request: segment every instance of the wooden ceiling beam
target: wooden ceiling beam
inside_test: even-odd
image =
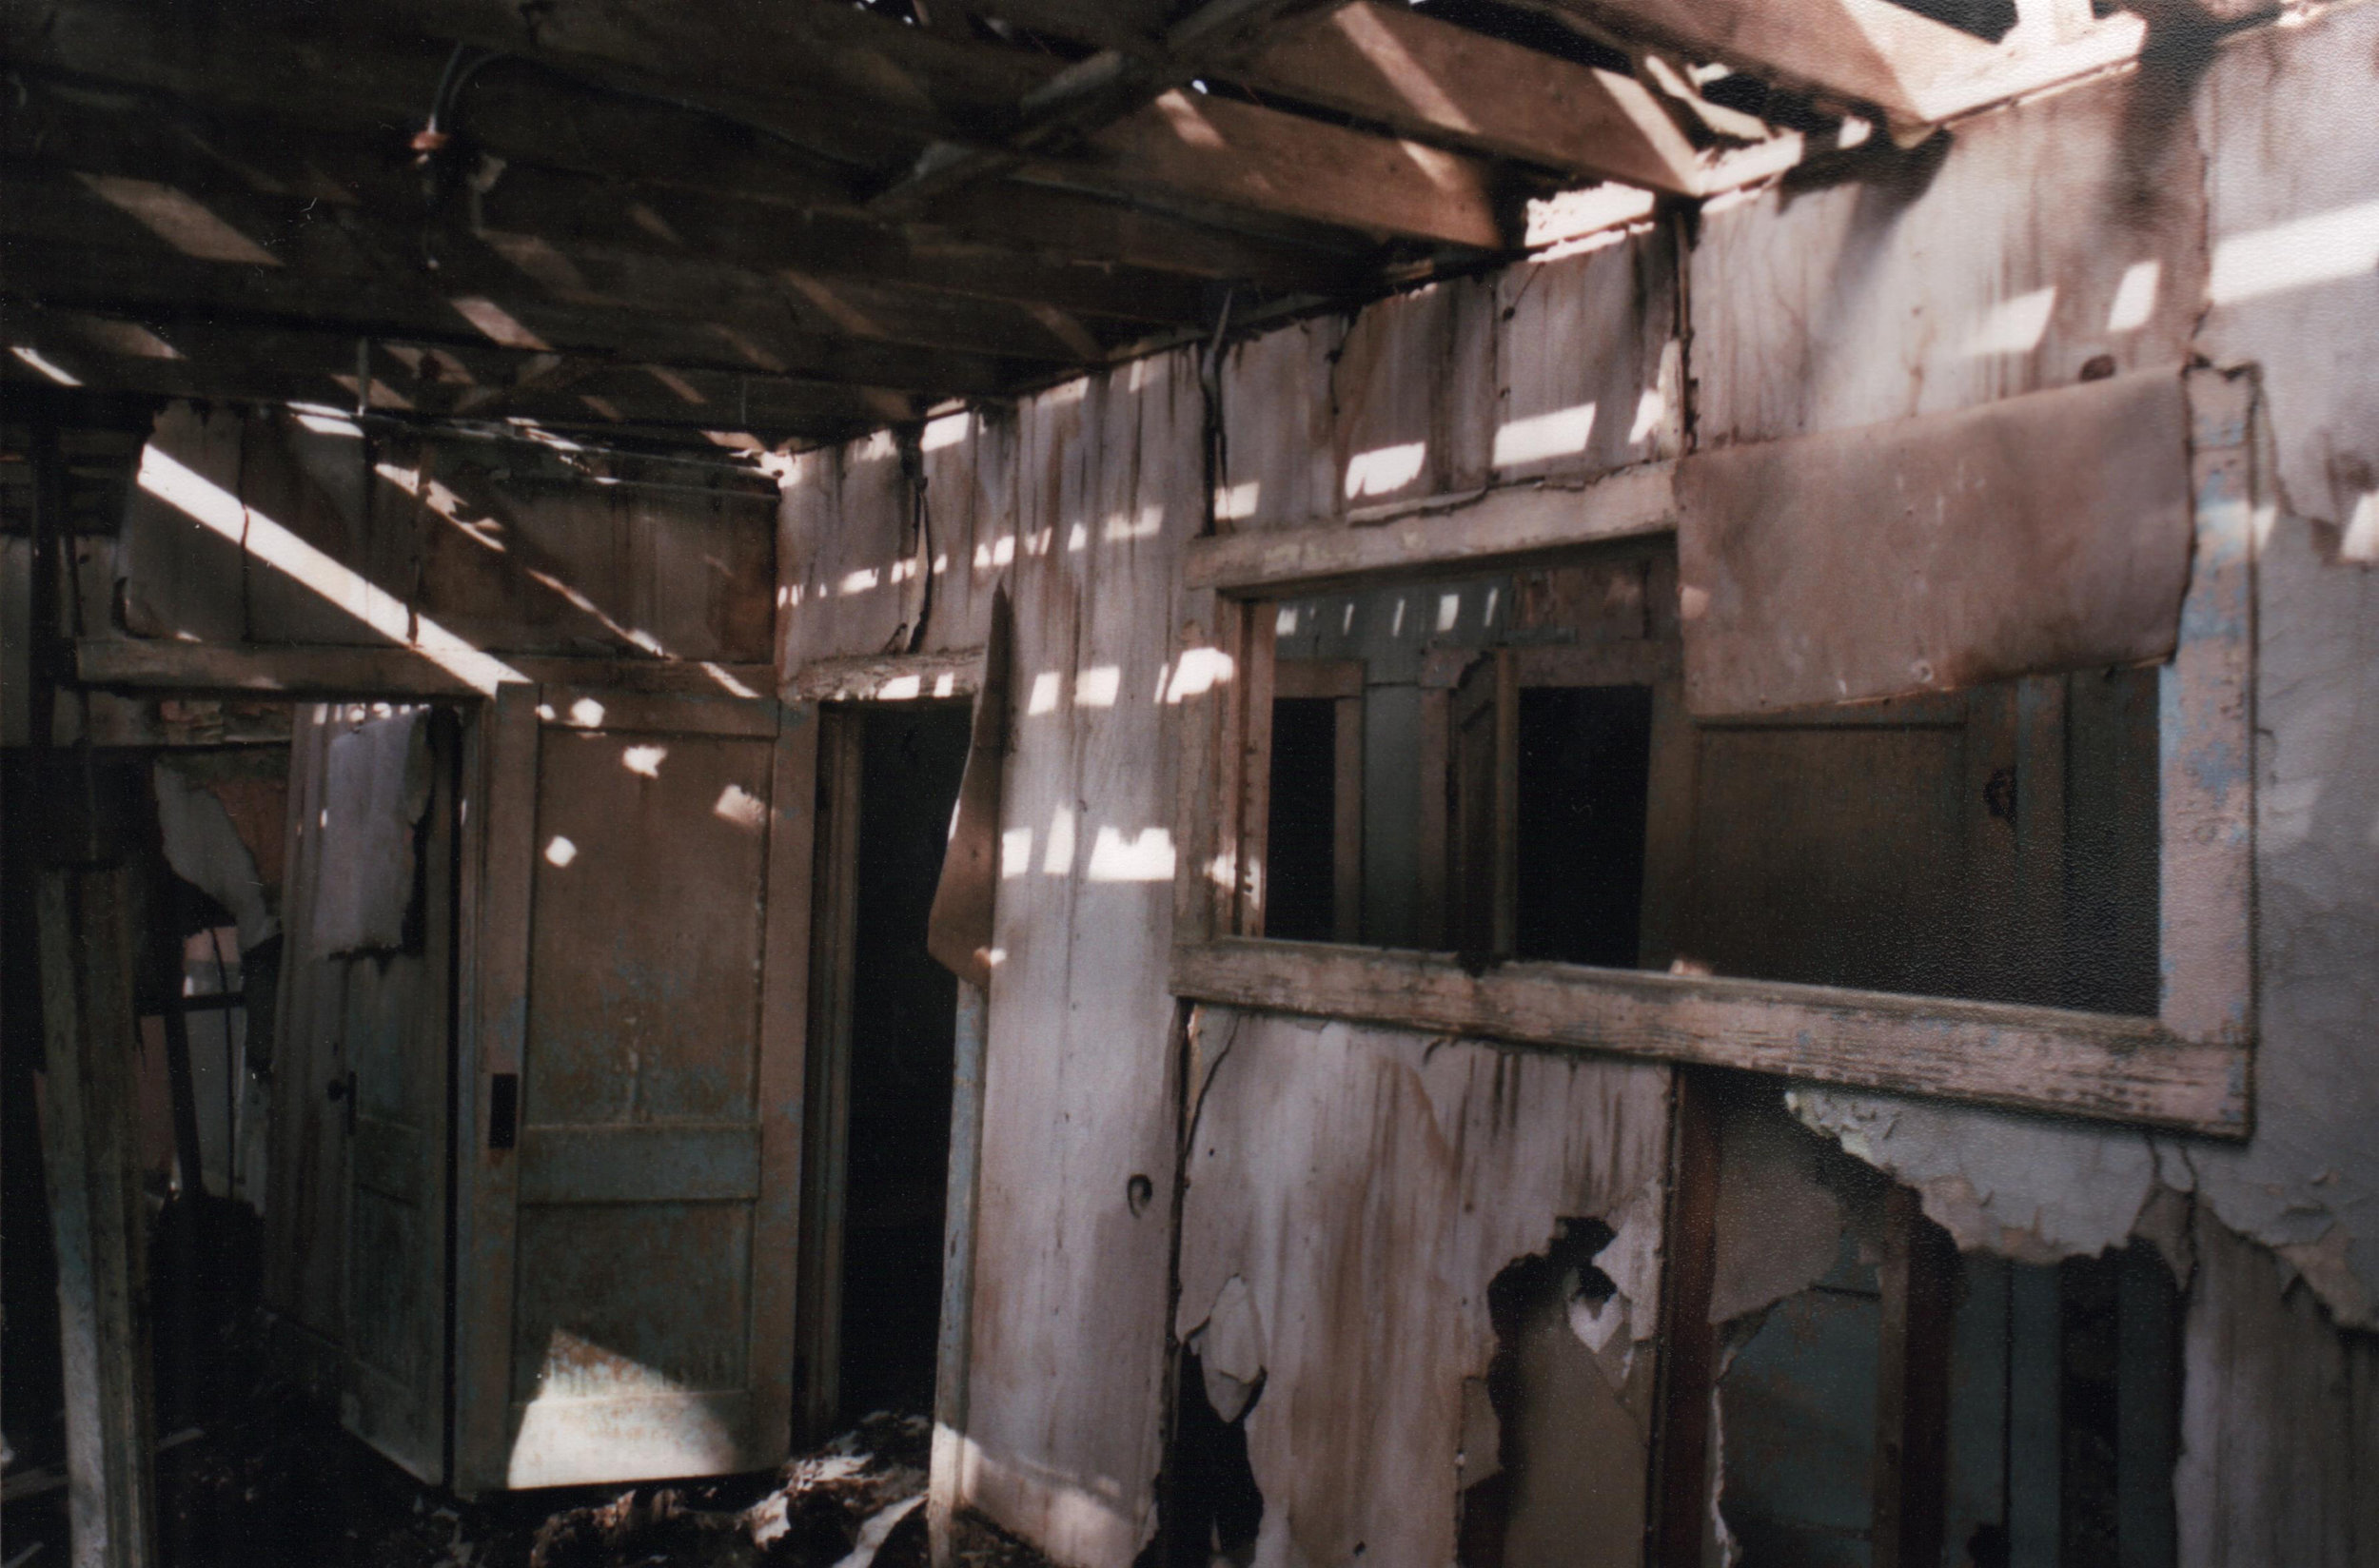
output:
[[[429,418],[641,424],[783,436],[852,429],[920,416],[922,402],[895,392],[696,367],[636,363],[587,356],[355,338],[320,329],[178,323],[160,331],[135,319],[82,311],[21,308],[10,310],[9,347],[33,347],[45,363],[90,386],[167,396],[325,404]]]
[[[1171,323],[1190,303],[1178,279],[1234,281],[1289,293],[1347,288],[1355,273],[1345,255],[1148,212],[1123,220],[1109,200],[1041,192],[1015,202],[961,196],[938,206],[932,225],[886,223],[864,214],[848,188],[783,146],[700,111],[594,95],[538,69],[490,69],[472,79],[458,123],[464,144],[506,162],[495,192],[504,202],[543,175],[578,175],[620,187],[622,206],[639,197],[666,216],[705,210],[690,195],[734,203],[710,218],[701,244],[733,256],[720,241],[738,220],[755,225],[754,245],[784,245],[788,265],[821,266],[839,255],[875,278],[992,298],[1025,297],[1061,308]],[[362,181],[395,180],[418,191],[407,141],[426,110],[439,63],[399,54],[333,55],[286,37],[264,41],[254,71],[204,68],[130,22],[95,37],[88,28],[16,40],[0,19],[0,37],[17,45],[31,96],[8,122],[11,157],[35,145],[93,149],[137,140],[138,156],[206,165],[210,177],[260,191],[337,198]],[[283,99],[265,88],[292,78],[300,88]],[[106,10],[112,0],[87,0],[74,14]],[[913,277],[897,275],[903,251]]]
[[[1151,189],[1387,236],[1401,236],[1492,251],[1516,244],[1516,200],[1506,200],[1494,167],[1469,154],[1359,131],[1214,95],[1177,88],[1092,135],[1079,157],[1036,163],[1034,169],[1101,180],[1119,191]]]
[[[1306,17],[1271,36],[1224,75],[1264,92],[1345,112],[1433,144],[1679,194],[1699,194],[1704,171],[1697,149],[1650,88],[1627,75],[1564,60],[1379,0],[1356,0],[1330,12]]]
[[[941,140],[928,146],[906,175],[887,188],[871,204],[877,211],[911,215],[953,191],[1006,171],[1032,155],[1059,151],[1145,107],[1168,90],[1190,83],[1203,70],[1229,63],[1266,30],[1297,14],[1337,0],[1208,0],[1164,30],[1142,53],[1111,47],[1068,66],[1008,105],[996,139]]]
[[[565,347],[666,361],[707,358],[733,367],[798,372],[946,395],[982,394],[1093,356],[1022,307],[743,272],[695,257],[671,257],[407,223],[374,207],[210,191],[204,202],[173,186],[111,177],[87,178],[47,168],[22,169],[0,219],[0,233],[18,243],[13,281],[28,292],[63,303],[162,305],[305,316],[397,331],[482,337],[517,345]],[[95,258],[88,273],[71,265],[77,249]]]
[[[745,319],[727,309],[700,318],[663,319],[562,303],[521,289],[491,295],[461,287],[401,286],[363,277],[195,260],[157,247],[108,247],[11,235],[8,284],[25,298],[47,305],[121,314],[167,329],[174,324],[210,321],[320,327],[353,337],[389,338],[462,347],[488,345],[737,373],[757,373],[942,397],[1000,396],[1052,372],[1052,364],[864,341]]]

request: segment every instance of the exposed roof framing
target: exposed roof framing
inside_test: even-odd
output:
[[[4,306],[10,379],[51,375],[142,393],[372,403],[421,417],[605,424],[709,442],[721,428],[809,441],[914,417],[945,399],[1010,394],[1185,334],[1209,332],[1229,293],[1234,316],[1364,294],[1517,248],[1528,198],[1605,179],[1689,199],[1775,169],[1815,145],[1698,94],[1693,65],[1724,67],[1791,93],[1803,128],[1852,112],[1915,127],[2129,56],[2144,29],[2131,15],[2095,19],[2089,0],[2016,0],[2015,28],[1994,42],[1887,0],[380,0],[296,10],[265,0],[160,8],[123,0],[36,0],[0,11],[16,105],[5,127]]]

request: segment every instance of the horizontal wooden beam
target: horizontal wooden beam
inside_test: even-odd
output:
[[[1010,168],[1022,157],[1062,149],[1140,108],[1166,90],[1190,82],[1202,69],[1227,62],[1268,27],[1328,0],[1205,0],[1184,17],[1136,48],[1111,47],[1064,68],[1008,106],[992,140],[941,140],[926,147],[909,171],[873,201],[877,211],[914,213],[936,198]]]
[[[1188,544],[1183,567],[1185,587],[1237,593],[1304,592],[1387,573],[1406,577],[1477,571],[1554,552],[1665,533],[1674,528],[1673,462],[1660,462],[1620,472],[1572,487],[1542,482],[1400,503],[1390,515],[1318,519],[1307,526],[1208,537]]]
[[[21,232],[9,234],[8,286],[22,297],[47,305],[149,321],[161,331],[176,320],[336,332],[360,337],[555,353],[918,393],[934,398],[1003,394],[1055,368],[1057,363],[924,348],[786,326],[783,320],[725,305],[705,316],[652,317],[579,301],[559,301],[530,285],[489,277],[468,280],[442,273],[417,282],[394,283],[367,274],[317,273],[304,268],[226,265],[182,255],[164,245],[75,244]]]
[[[449,50],[382,38],[316,38],[285,25],[241,32],[236,58],[226,56],[227,28],[181,33],[154,8],[123,9],[113,0],[82,0],[50,28],[16,27],[32,13],[0,10],[0,40],[35,90],[6,128],[48,147],[84,149],[140,134],[183,141],[185,152],[213,161],[221,179],[251,182],[257,189],[348,202],[361,166],[408,180],[406,141],[424,116]],[[525,61],[503,59],[476,71],[446,121],[464,163],[488,153],[505,162],[508,179],[556,171],[590,175],[633,196],[638,186],[719,198],[849,225],[863,223],[854,171],[702,108],[594,91]],[[1321,272],[1333,259],[1145,212],[1123,215],[1104,197],[984,188],[935,204],[933,224],[895,226],[934,245],[974,243],[1087,272],[1116,265],[1302,290],[1345,284]],[[976,290],[995,296],[1015,264],[997,258],[954,258]],[[891,282],[880,245],[854,248],[852,265]],[[1052,292],[1044,301],[1062,308],[1099,309],[1097,303]],[[742,210],[737,206],[707,227],[705,245]],[[401,194],[398,210],[418,209],[419,187]],[[62,114],[59,98],[69,92],[85,113]],[[682,223],[681,208],[665,208],[665,221]],[[849,236],[818,234],[822,248]],[[804,265],[795,250],[782,265]]]
[[[777,696],[787,701],[897,701],[973,696],[982,685],[983,648],[977,647],[944,652],[833,657],[809,661],[779,686]]]
[[[2196,1044],[2174,1037],[2153,1019],[1763,982],[1527,962],[1504,964],[1474,975],[1449,955],[1229,938],[1174,950],[1172,992],[1194,1001],[1767,1073],[1809,1081],[2234,1138],[2249,1134],[2249,1053],[2243,1046]]]
[[[481,698],[486,691],[419,650],[398,646],[234,645],[119,637],[88,637],[75,646],[77,679],[86,686],[136,693],[303,700],[432,697]],[[527,682],[589,690],[614,689],[659,696],[769,696],[776,680],[771,666],[651,660],[494,656]]]
[[[1676,193],[1699,194],[1703,174],[1699,152],[1652,90],[1630,76],[1564,60],[1381,0],[1360,0],[1282,29],[1225,74],[1258,89],[1356,115],[1419,140]]]
[[[1504,200],[1493,167],[1470,155],[1383,136],[1179,88],[1090,137],[1081,158],[1034,165],[1094,178],[1120,191],[1155,190],[1386,236],[1403,236],[1495,251],[1516,244],[1515,205]]]
[[[365,397],[374,411],[433,419],[523,419],[542,423],[619,424],[824,437],[919,416],[921,403],[903,394],[776,377],[479,345],[451,346],[292,328],[179,322],[158,330],[127,316],[19,307],[9,314],[9,345],[29,346],[82,384],[170,397],[356,406]]]
[[[853,7],[810,0],[756,9],[737,0],[549,0],[529,11],[506,0],[369,0],[352,9],[381,30],[445,39],[538,61],[605,88],[708,107],[783,135],[820,142],[895,129],[920,136],[959,134],[1016,102],[1062,69],[1063,62],[1037,51],[965,42]]]

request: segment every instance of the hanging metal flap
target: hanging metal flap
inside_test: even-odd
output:
[[[1681,463],[1677,480],[1681,593],[1688,705],[1698,716],[1717,716],[1958,688],[1997,677],[2166,658],[2174,647],[2192,542],[2187,410],[2179,376],[2167,369],[2008,399],[1985,407],[1697,455]]]

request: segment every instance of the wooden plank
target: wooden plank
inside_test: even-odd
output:
[[[146,1253],[132,1059],[136,1047],[131,993],[131,918],[128,872],[112,868],[42,871],[36,892],[45,1061],[39,1109],[59,1299],[71,1560],[75,1568],[145,1568],[156,1556],[149,1347],[145,1330]]]
[[[1243,725],[1237,741],[1242,753],[1237,798],[1239,859],[1233,931],[1244,935],[1262,935],[1269,890],[1268,834],[1271,773],[1271,730],[1274,696],[1273,676],[1277,666],[1275,618],[1268,605],[1256,605],[1246,617],[1246,644],[1237,682],[1243,706]]]
[[[1698,454],[1678,466],[1677,511],[1688,701],[1698,715],[1739,714],[1966,686],[2004,676],[2161,658],[2171,652],[2189,562],[2188,419],[2178,380],[2168,368],[2004,400],[1980,408]]]
[[[1493,833],[1491,951],[1502,956],[1517,950],[1519,826],[1519,673],[1513,649],[1500,646],[1493,654]]]
[[[1881,1302],[1870,1539],[1875,1568],[1932,1568],[1942,1560],[1947,1505],[1951,1340],[1959,1281],[1956,1246],[1947,1232],[1925,1217],[1916,1190],[1897,1185],[1884,1195],[1883,1255],[1877,1268]]]
[[[808,702],[901,701],[927,698],[973,697],[981,686],[983,648],[979,646],[939,652],[838,657],[807,660],[778,685],[778,696],[785,700]]]
[[[600,686],[580,687],[548,683],[541,687],[540,716],[542,721],[567,729],[622,734],[699,735],[774,739],[778,732],[779,711],[775,699],[763,696],[732,696],[724,693],[623,691]]]
[[[1333,735],[1332,929],[1335,941],[1352,943],[1360,940],[1363,897],[1364,779],[1364,698],[1360,687],[1361,662],[1354,663],[1358,679],[1356,692],[1333,700]],[[1276,671],[1292,667],[1296,661],[1278,661]]]
[[[2174,657],[2159,673],[2161,984],[2160,1016],[2175,1034],[2195,1041],[2243,1043],[2251,1039],[2254,959],[2252,825],[2255,745],[2252,700],[2254,490],[2250,436],[2254,412],[2252,381],[2193,370],[2186,381],[2192,416],[2194,540]]]
[[[1362,951],[1295,943],[1220,939],[1175,951],[1171,988],[1178,996],[1238,1006],[1394,1024],[1403,1027],[1697,1064],[2101,1120],[2157,1125],[2235,1139],[2248,1133],[2247,1051],[2177,1039],[2153,1019],[1756,981],[1507,962],[1474,977],[1449,957],[1397,951]]]
[[[1221,73],[1266,92],[1339,110],[1426,142],[1680,194],[1701,194],[1702,174],[1696,147],[1645,84],[1630,76],[1577,64],[1380,0],[1358,1],[1276,30],[1245,63]]]
[[[814,905],[812,880],[816,860],[819,714],[813,704],[782,704],[774,749],[760,963],[759,1068],[756,1108],[759,1130],[759,1193],[753,1219],[755,1234],[789,1237],[792,1244],[757,1251],[752,1261],[751,1343],[754,1433],[765,1441],[790,1441],[799,1391],[796,1386],[801,1283],[808,1236],[801,1221],[808,1201],[806,1155],[810,1131],[808,1101]]]
[[[478,926],[463,966],[473,998],[457,1055],[454,1486],[464,1496],[506,1486],[512,1437],[509,1420],[519,1168],[516,1130],[498,1125],[505,1098],[517,1125],[528,1024],[530,924],[536,845],[539,743],[536,688],[502,685],[482,721],[481,773],[471,781],[475,839]]]
[[[981,1158],[983,1094],[989,999],[982,988],[961,980],[957,991],[954,1028],[952,1119],[945,1207],[941,1305],[936,1348],[933,1442],[929,1457],[928,1528],[931,1559],[935,1568],[953,1568],[955,1557],[954,1528],[962,1478],[959,1473],[968,1427],[975,1225]]]
[[[1188,83],[1202,69],[1227,60],[1269,27],[1315,0],[1209,0],[1146,41],[1145,52],[1110,47],[1057,70],[1009,108],[1000,140],[989,147],[956,139],[928,146],[909,172],[880,194],[874,204],[881,211],[904,213],[983,177],[1007,170],[1021,156],[1055,146],[1070,145],[1140,108],[1163,90]]]
[[[1231,798],[1226,780],[1232,754],[1224,735],[1225,716],[1233,711],[1229,682],[1214,678],[1235,639],[1245,606],[1207,591],[1184,590],[1177,597],[1176,617],[1183,627],[1167,677],[1166,700],[1179,711],[1174,729],[1178,750],[1173,835],[1178,849],[1174,880],[1173,928],[1183,940],[1202,941],[1228,928],[1217,925],[1214,873],[1235,833],[1217,804]]]
[[[1655,1462],[1657,1499],[1649,1560],[1662,1566],[1700,1563],[1713,1508],[1709,1434],[1718,1369],[1718,1334],[1709,1315],[1717,1278],[1717,1214],[1720,1196],[1721,1104],[1719,1086],[1707,1072],[1679,1071],[1674,1076],[1666,1212],[1663,1217],[1662,1258],[1665,1272],[1661,1298],[1660,1425]]]
[[[1096,176],[1126,192],[1150,189],[1385,235],[1399,235],[1489,250],[1505,249],[1519,239],[1502,215],[1492,166],[1466,154],[1366,133],[1224,98],[1176,88],[1090,139],[1084,164],[1047,164],[1054,171]]]
[[[1421,693],[1420,741],[1417,754],[1419,815],[1416,839],[1419,866],[1417,939],[1425,950],[1445,949],[1450,930],[1447,883],[1449,861],[1448,790],[1452,758],[1451,693],[1445,686],[1424,683]]]
[[[415,649],[256,644],[231,645],[109,637],[78,638],[75,648],[77,677],[86,685],[108,690],[170,692],[187,696],[270,696],[302,699],[482,697],[485,694],[475,684]],[[598,694],[649,693],[659,695],[750,696],[774,685],[774,672],[768,666],[633,659],[576,659],[541,657],[514,657],[503,662],[525,680],[542,680]]]
[[[1272,694],[1276,699],[1337,699],[1362,696],[1366,665],[1361,659],[1275,658]]]
[[[1518,683],[1521,688],[1655,685],[1676,678],[1680,672],[1680,649],[1674,641],[1642,640],[1577,645],[1525,645],[1513,650]]]
[[[1356,580],[1377,581],[1381,573],[1413,577],[1474,572],[1590,544],[1657,536],[1674,528],[1673,464],[1661,461],[1575,485],[1538,484],[1438,498],[1403,507],[1387,519],[1316,519],[1312,524],[1271,532],[1208,537],[1192,541],[1185,550],[1184,582],[1228,592],[1316,591]]]

